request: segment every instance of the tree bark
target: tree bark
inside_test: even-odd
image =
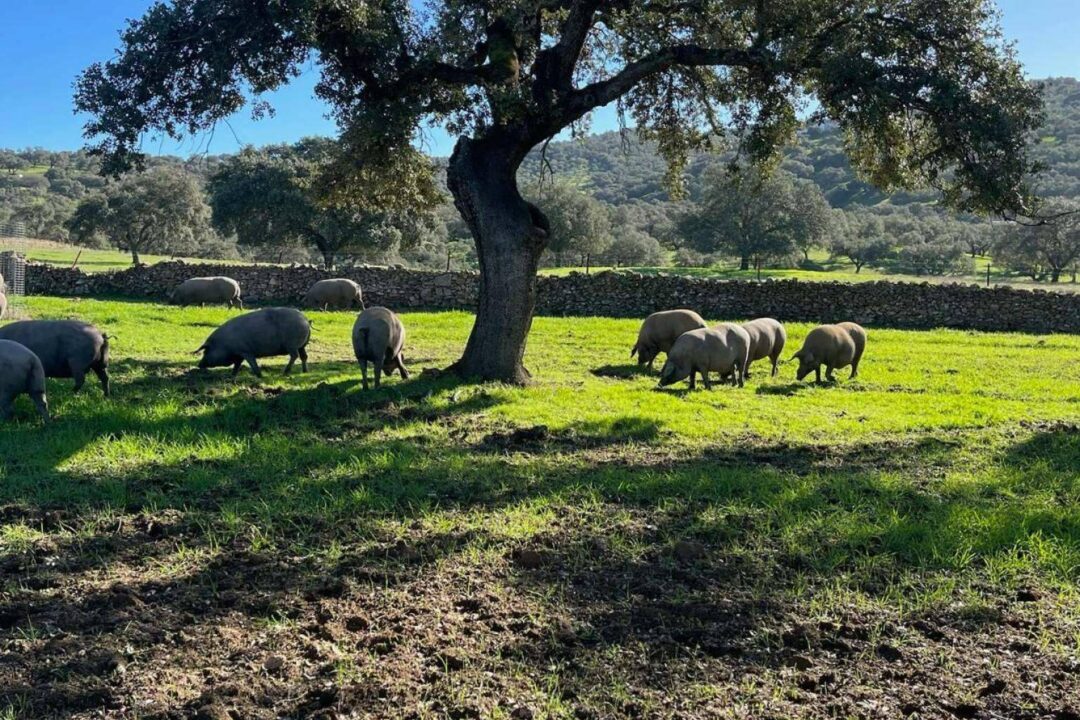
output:
[[[453,369],[463,377],[523,384],[531,377],[522,363],[536,300],[536,275],[540,258],[547,241],[547,224],[541,213],[522,198],[516,184],[516,172],[527,149],[510,137],[459,140],[450,161],[447,180],[457,208],[473,234],[480,270],[479,294],[476,320],[463,355]]]
[[[739,266],[740,271],[748,271],[750,268],[750,260],[749,256],[742,256],[740,259],[740,268]]]

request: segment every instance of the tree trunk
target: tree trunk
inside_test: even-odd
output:
[[[1061,270],[1058,268],[1053,268],[1051,271],[1051,283],[1058,283],[1060,279]]]
[[[133,265],[138,266],[140,263],[140,258],[138,248],[133,245],[130,249],[132,260]]]
[[[324,265],[324,269],[329,271],[334,269],[335,265],[335,251],[328,249],[322,249],[321,253],[323,257]]]
[[[750,268],[750,260],[749,256],[742,256],[740,259],[740,268],[739,266],[740,271],[748,271]]]
[[[479,293],[476,320],[463,355],[453,369],[463,377],[523,384],[531,377],[522,363],[536,299],[536,275],[540,258],[547,240],[546,222],[540,212],[521,197],[516,182],[516,172],[524,154],[510,138],[486,138],[479,140],[463,138],[457,144],[449,164],[447,181],[456,206],[474,236],[480,272]]]

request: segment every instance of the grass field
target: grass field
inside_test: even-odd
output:
[[[636,718],[1077,717],[1080,692],[1080,337],[872,329],[859,380],[820,386],[795,383],[790,362],[774,380],[758,369],[745,389],[657,390],[654,379],[627,362],[637,323],[610,319],[536,319],[527,359],[536,381],[530,388],[464,384],[424,369],[444,367],[460,353],[472,319],[464,313],[406,313],[411,378],[364,394],[351,358],[349,313],[313,313],[312,372],[282,378],[283,360],[266,362],[267,378],[194,372],[191,352],[230,311],[30,297],[25,308],[35,317],[82,317],[112,334],[114,398],[92,385],[75,397],[65,381],[49,381],[54,424],[40,427],[24,397],[15,423],[0,429],[0,718]],[[789,356],[810,327],[792,324]]]
[[[132,264],[130,254],[113,249],[89,249],[45,240],[0,238],[0,250],[5,247],[5,241],[18,243],[19,248],[25,247],[26,255],[29,260],[65,267],[70,267],[74,265],[88,273],[128,269]],[[163,256],[150,254],[139,257],[143,263],[153,264],[174,259],[168,256]],[[211,260],[184,258],[185,263],[200,263],[229,264],[234,261]]]

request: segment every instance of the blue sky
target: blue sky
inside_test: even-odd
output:
[[[127,18],[139,17],[152,0],[0,0],[0,147],[41,146],[50,149],[76,149],[82,145],[81,120],[73,114],[71,98],[73,79],[87,64],[110,57],[118,44],[118,33]],[[1029,77],[1080,76],[1080,52],[1077,48],[1076,31],[1080,24],[1080,0],[998,0],[1006,36],[1016,41]],[[294,140],[307,135],[333,135],[337,128],[325,116],[327,109],[312,97],[318,70],[311,68],[292,85],[269,98],[278,112],[275,118],[254,122],[243,112],[216,132],[209,150],[216,153],[232,152],[245,143],[258,145]],[[168,141],[147,151],[184,155],[205,150],[205,137],[182,143]],[[425,150],[443,156],[452,150],[452,140],[437,132],[429,137]],[[610,129],[614,124],[613,112],[600,113],[594,125],[595,130]]]

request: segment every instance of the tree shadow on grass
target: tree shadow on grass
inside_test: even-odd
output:
[[[811,389],[815,386],[809,383],[795,382],[789,382],[780,384],[763,384],[757,387],[755,392],[760,395],[764,395],[785,396],[789,397],[798,395]]]
[[[492,676],[534,706],[544,701],[530,679],[564,666],[558,699],[596,717],[641,717],[666,697],[688,697],[697,684],[749,673],[786,687],[878,683],[885,708],[897,709],[916,695],[957,699],[980,679],[978,662],[960,663],[953,688],[923,673],[914,687],[888,679],[920,667],[925,659],[911,647],[890,661],[896,646],[918,642],[879,611],[857,610],[821,623],[792,601],[801,588],[826,587],[837,571],[873,597],[901,577],[950,572],[961,549],[991,557],[1022,544],[1045,509],[1041,502],[976,492],[943,493],[932,484],[954,462],[957,445],[928,437],[905,443],[874,443],[839,449],[776,445],[754,449],[710,448],[673,459],[593,456],[589,445],[568,463],[563,437],[537,435],[514,447],[431,438],[360,439],[338,446],[253,444],[228,460],[124,469],[115,479],[166,502],[145,504],[114,526],[100,525],[7,560],[4,573],[22,587],[0,611],[0,636],[20,652],[0,672],[0,701],[27,701],[37,717],[68,717],[90,709],[119,711],[181,667],[200,668],[191,692],[177,691],[157,718],[218,706],[252,717],[362,712],[383,715],[422,704],[446,715],[483,715],[506,698],[460,692]],[[933,650],[959,660],[1000,654],[1019,634],[1008,626],[960,634],[938,617],[924,631],[947,639]],[[1068,452],[1073,442],[1062,430],[1011,449],[1004,464],[1042,487],[1073,482],[1064,463],[1047,476],[1042,447]],[[648,441],[663,429],[629,416],[573,429],[598,443],[630,433]],[[1080,545],[1080,525],[1037,522],[1042,539]],[[1022,697],[1011,689],[985,701],[999,715],[1021,707]],[[1041,701],[1064,708],[1068,692],[1050,686]],[[1039,655],[1020,658],[1018,673],[1042,672]],[[551,510],[527,521],[523,532],[512,523],[537,505]],[[67,471],[64,480],[73,485],[95,481],[89,474]],[[110,585],[95,580],[105,566],[117,570]],[[799,714],[797,704],[780,709],[787,716]],[[907,482],[887,480],[903,471]]]
[[[626,364],[614,364],[606,365],[591,369],[590,372],[595,376],[603,378],[630,379],[640,377],[658,377],[658,373],[647,366],[634,363],[628,363]]]
[[[1011,449],[1008,458],[1009,465],[1026,467],[1037,466],[1045,467],[1048,472],[1057,473],[1074,472],[1080,483],[1080,423],[1041,423],[1032,428],[1036,432]]]
[[[628,415],[552,431],[535,426],[490,432],[483,415],[499,404],[498,394],[443,378],[409,381],[362,394],[351,379],[295,389],[265,383],[237,386],[214,376],[189,380],[200,413],[148,421],[131,405],[118,404],[91,429],[72,423],[45,452],[62,451],[21,467],[49,487],[45,492],[17,479],[21,465],[4,454],[5,473],[3,522],[42,530],[53,537],[3,557],[4,577],[14,589],[0,608],[0,638],[11,662],[0,664],[0,704],[26,701],[36,717],[68,717],[93,709],[119,713],[160,685],[172,685],[171,707],[147,709],[146,716],[181,717],[215,704],[254,718],[364,712],[377,716],[426,703],[437,715],[492,715],[491,697],[460,692],[498,678],[503,695],[526,696],[535,708],[545,701],[530,679],[564,666],[558,700],[598,717],[650,716],[666,697],[691,697],[696,684],[748,673],[768,677],[795,672],[780,689],[863,683],[867,675],[887,690],[884,706],[897,711],[908,696],[887,674],[917,670],[927,659],[912,651],[910,666],[881,658],[880,643],[910,642],[882,611],[856,611],[822,625],[794,600],[842,577],[845,586],[881,601],[906,578],[919,582],[961,571],[964,557],[1001,558],[1038,538],[1075,553],[1080,547],[1080,524],[1064,504],[1059,513],[1026,492],[938,487],[964,442],[932,436],[840,447],[775,444],[661,451],[666,431],[655,421]],[[1067,497],[1075,483],[1075,435],[1064,425],[1035,432],[1000,457],[1001,482]],[[153,455],[136,464],[70,467],[64,462],[99,433],[226,445],[220,454]],[[973,658],[999,656],[1018,634],[1006,626],[955,634],[940,617],[927,630],[951,641],[934,649],[956,658],[964,688],[981,681]],[[133,399],[154,391],[176,368],[164,363],[127,387]],[[1011,690],[986,701],[1001,716],[1015,715],[1023,699]],[[921,675],[922,696],[953,698],[960,692]],[[1040,674],[1045,660],[1035,655],[1021,659],[1022,672]],[[1064,708],[1064,691],[1049,687],[1043,701]],[[19,436],[0,443],[8,451],[30,442]],[[113,506],[105,518],[88,511],[105,503]],[[175,689],[182,668],[198,669]],[[205,398],[216,387],[230,396]]]

